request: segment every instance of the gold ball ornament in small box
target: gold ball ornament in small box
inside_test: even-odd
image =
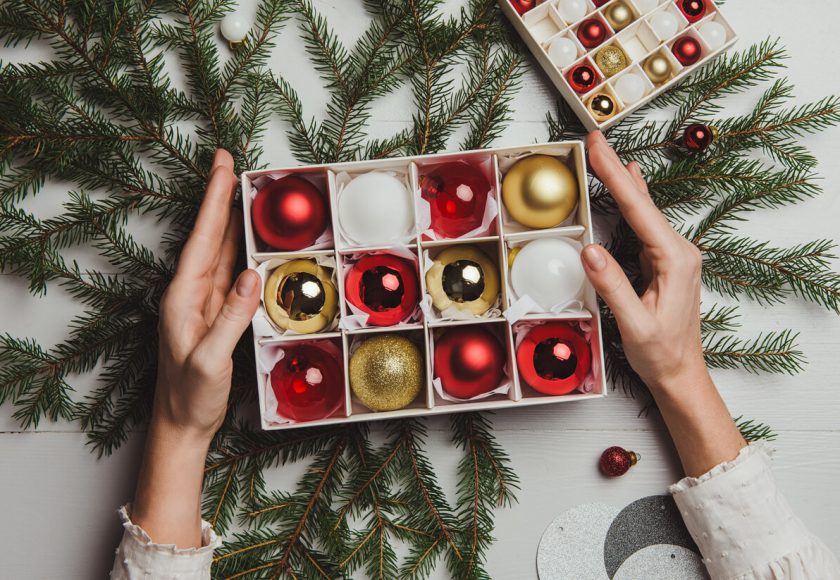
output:
[[[595,55],[595,61],[597,65],[607,78],[614,76],[628,67],[629,61],[623,50],[617,46],[613,45],[602,47]]]
[[[617,32],[629,26],[634,20],[634,15],[632,9],[622,0],[618,0],[605,9],[604,15],[611,27]]]
[[[422,389],[424,378],[423,361],[419,348],[407,338],[396,334],[383,334],[364,340],[352,355],[349,362],[349,379],[352,393],[360,402],[373,411],[391,411],[404,408],[413,402]]]
[[[661,54],[655,54],[648,58],[643,64],[643,70],[652,82],[658,84],[666,82],[673,75],[673,69],[667,57]]]
[[[479,247],[470,245],[458,245],[446,249],[436,256],[433,264],[426,274],[426,286],[434,307],[441,312],[453,308],[479,316],[488,311],[496,302],[500,289],[500,278],[497,266]]]
[[[504,205],[512,218],[523,225],[530,228],[543,229],[558,226],[572,214],[579,200],[579,192],[576,176],[564,163],[555,157],[538,154],[526,157],[516,162],[505,174],[502,184],[502,194]]]
[[[310,259],[298,259],[284,263],[274,270],[269,277],[264,290],[264,303],[267,314],[282,330],[290,330],[303,334],[316,333],[327,327],[335,318],[337,311],[337,293],[329,272]]]
[[[598,93],[589,99],[587,106],[588,109],[597,122],[604,122],[616,115],[618,111],[618,107],[615,101],[610,95],[603,93]]]

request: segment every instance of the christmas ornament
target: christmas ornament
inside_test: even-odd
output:
[[[604,15],[613,30],[617,32],[625,28],[634,21],[634,15],[630,7],[622,0],[616,0],[604,11]]]
[[[593,4],[594,4],[596,8],[599,8],[611,0],[593,0]]]
[[[679,24],[676,15],[667,10],[662,10],[649,17],[650,26],[661,40],[665,41],[673,37],[678,32]]]
[[[229,43],[232,48],[244,41],[250,29],[251,24],[248,18],[243,14],[239,12],[232,12],[224,17],[220,24],[220,31],[222,35]]]
[[[435,342],[434,357],[434,374],[440,381],[445,392],[457,398],[468,399],[493,390],[499,385],[504,375],[505,352],[497,337],[483,326],[458,326],[448,329],[443,336]]]
[[[413,313],[419,302],[419,284],[414,264],[408,260],[389,254],[377,254],[363,257],[350,268],[345,281],[345,295],[348,302],[369,315],[367,323],[372,326],[390,326],[400,323]]]
[[[716,50],[722,47],[725,43],[727,39],[727,35],[725,27],[721,24],[713,21],[709,21],[702,24],[699,28],[699,32],[708,45],[711,50]]]
[[[502,196],[505,207],[513,219],[527,227],[541,229],[555,227],[565,221],[573,212],[578,202],[579,196],[576,176],[564,163],[555,157],[537,154],[520,159],[506,173],[502,182]]]
[[[548,48],[548,54],[552,62],[559,68],[565,68],[574,63],[578,56],[577,47],[571,39],[561,36],[552,41]]]
[[[633,72],[629,72],[620,77],[614,84],[615,91],[618,97],[627,105],[631,105],[637,102],[643,98],[645,94],[646,85],[642,76]]]
[[[685,129],[683,136],[683,143],[686,148],[693,152],[704,152],[713,143],[717,136],[717,131],[714,127],[710,127],[702,124],[693,124]]]
[[[463,161],[456,161],[435,167],[429,174],[420,176],[421,196],[429,202],[431,210],[431,226],[436,234],[444,238],[457,238],[477,228],[481,225],[491,186],[481,170]]]
[[[511,284],[518,297],[529,296],[546,312],[559,305],[564,305],[579,298],[585,279],[585,273],[580,261],[579,250],[569,242],[562,238],[543,238],[526,243],[509,257],[511,272]]]
[[[667,57],[660,53],[648,57],[643,64],[643,70],[652,82],[658,84],[663,83],[669,79],[672,74],[672,67]]]
[[[535,327],[528,332],[517,350],[517,362],[520,374],[525,383],[537,391],[547,395],[566,395],[582,385],[591,367],[591,354],[589,345],[581,332],[567,323],[561,322],[554,322]]]
[[[706,5],[704,0],[678,0],[677,4],[680,10],[689,22],[692,23],[696,22],[703,18],[706,12]]]
[[[659,4],[658,0],[634,0],[637,7],[641,14],[645,14],[655,9]]]
[[[576,92],[582,94],[588,92],[596,86],[600,81],[599,77],[592,66],[585,62],[577,65],[569,71],[567,78],[572,89]]]
[[[338,198],[338,219],[343,230],[353,242],[366,246],[389,246],[400,242],[410,234],[414,224],[413,201],[411,194],[402,180],[388,173],[373,171],[353,178],[340,192]]]
[[[304,334],[319,332],[331,323],[337,312],[337,292],[331,280],[330,273],[312,260],[298,259],[284,263],[274,270],[269,277],[264,290],[264,306],[269,317],[282,329]]]
[[[694,38],[690,36],[684,36],[676,40],[672,48],[672,52],[679,62],[684,66],[689,66],[694,64],[699,61],[702,55],[702,49],[700,43]]]
[[[602,44],[607,37],[608,32],[605,24],[601,20],[594,18],[583,21],[577,31],[577,35],[578,39],[585,48],[589,49],[594,48]]]
[[[344,378],[340,363],[341,351],[331,343],[322,341],[313,343],[293,344],[284,348],[284,356],[274,367],[270,374],[271,385],[277,401],[277,415],[297,421],[311,421],[329,417],[341,407],[344,401]]]
[[[290,175],[270,182],[259,190],[253,199],[252,208],[252,221],[256,235],[266,244],[274,249],[284,251],[296,251],[313,245],[327,227],[329,210],[324,195],[309,181],[297,175]]]
[[[623,70],[628,67],[628,60],[626,55],[622,49],[614,45],[611,45],[600,48],[595,56],[595,61],[597,65],[607,78],[614,76]]]
[[[520,16],[524,14],[532,9],[536,6],[536,0],[509,0],[512,6]]]
[[[423,361],[419,348],[412,342],[399,334],[383,334],[364,340],[350,358],[349,367],[349,378],[351,390],[358,400],[372,411],[390,411],[404,408],[414,401],[423,386]]]
[[[587,104],[588,109],[596,121],[603,122],[609,119],[617,113],[618,108],[612,97],[604,93],[598,93],[590,98]]]
[[[557,5],[557,9],[560,16],[568,25],[579,21],[586,15],[587,9],[585,0],[560,0]]]
[[[599,464],[602,472],[606,475],[612,477],[616,477],[624,475],[632,466],[636,464],[639,458],[637,454],[617,446],[614,446],[607,449],[602,453]]]
[[[478,246],[460,245],[447,248],[435,257],[432,267],[427,271],[425,276],[427,293],[431,296],[433,305],[438,311],[443,312],[452,307],[476,315],[482,315],[496,303],[500,288],[499,273],[497,267]]]

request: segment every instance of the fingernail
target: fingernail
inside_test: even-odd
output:
[[[604,135],[600,130],[596,130],[595,132],[595,136],[597,140],[601,142],[606,144],[607,143],[606,139]]]
[[[602,270],[606,267],[607,263],[602,253],[602,250],[596,244],[585,247],[582,253],[583,258],[587,266],[592,270],[597,272]]]
[[[247,270],[239,276],[236,285],[236,293],[241,297],[248,297],[254,293],[258,284],[258,277],[253,270]]]
[[[218,165],[222,162],[222,157],[224,154],[224,150],[222,149],[216,149],[213,160],[212,165],[214,167]]]

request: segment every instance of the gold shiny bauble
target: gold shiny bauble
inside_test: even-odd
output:
[[[337,312],[337,293],[328,271],[309,259],[300,259],[286,262],[274,270],[269,277],[264,290],[264,305],[269,316],[282,330],[290,330],[303,334],[319,332],[331,323]]]
[[[627,56],[622,49],[614,45],[609,45],[599,49],[595,56],[595,61],[597,65],[606,77],[611,77],[626,69],[629,63]]]
[[[428,294],[432,297],[432,303],[437,310],[442,312],[452,307],[477,315],[481,315],[493,306],[499,294],[500,286],[499,272],[495,263],[478,247],[470,245],[458,245],[447,248],[435,257],[433,265],[425,275]]]
[[[589,99],[587,106],[596,121],[603,122],[614,116],[618,111],[618,107],[612,97],[603,93],[598,93]]]
[[[566,220],[573,212],[578,202],[579,196],[577,180],[574,174],[563,162],[552,156],[536,154],[524,158],[516,162],[505,174],[502,184],[502,194],[504,205],[512,218],[527,227],[540,229],[554,227]]]
[[[661,54],[655,54],[648,58],[643,64],[643,70],[652,82],[657,83],[662,83],[668,80],[672,74],[672,66],[666,57]]]
[[[349,379],[352,392],[365,406],[374,411],[390,411],[404,408],[413,402],[422,388],[424,379],[423,362],[420,351],[416,345],[405,337],[395,334],[381,334],[365,340],[352,355],[349,362]]]
[[[620,0],[613,3],[604,11],[604,15],[612,28],[617,32],[623,29],[633,22],[634,18],[633,12],[625,2]]]

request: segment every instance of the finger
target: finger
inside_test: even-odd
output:
[[[242,227],[242,222],[241,213],[237,208],[231,211],[230,220],[226,229],[218,257],[214,275],[214,286],[222,292],[225,293],[230,289],[231,285],[233,270],[235,266]]]
[[[642,173],[640,165],[635,161],[631,161],[627,166],[627,168],[636,183],[637,187],[644,192],[649,194],[647,184]]]
[[[596,244],[591,244],[583,249],[581,256],[585,272],[595,289],[613,312],[620,326],[629,325],[638,326],[647,313],[643,305],[633,289],[627,277],[613,257],[602,247]]]
[[[253,270],[248,269],[241,274],[228,294],[224,303],[200,345],[204,355],[210,357],[220,357],[229,358],[240,338],[250,323],[259,305],[259,297],[260,279],[258,274]]]

